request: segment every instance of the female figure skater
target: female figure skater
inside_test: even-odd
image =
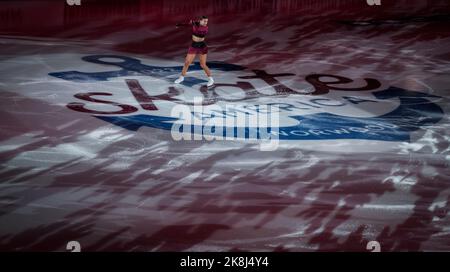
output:
[[[176,84],[180,83],[184,80],[184,76],[185,76],[190,65],[194,60],[196,55],[199,54],[200,64],[202,68],[205,72],[209,80],[207,84],[208,87],[212,86],[214,83],[213,77],[211,76],[211,72],[206,63],[208,48],[205,42],[205,37],[208,32],[208,20],[207,16],[202,16],[196,20],[190,20],[190,24],[177,24],[176,26],[188,25],[192,25],[192,43],[188,50],[183,69],[180,77],[174,81]]]

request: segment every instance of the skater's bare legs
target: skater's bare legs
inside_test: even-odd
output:
[[[208,78],[208,81],[207,86],[209,87],[213,85],[214,84],[214,80],[212,76],[211,77],[211,72],[209,68],[206,63],[207,58],[207,54],[199,54],[200,64],[202,68],[206,74]]]
[[[182,73],[179,77],[179,78],[174,81],[178,84],[184,81],[184,76],[185,76],[187,72],[189,67],[195,58],[196,55],[194,54],[187,54],[185,60],[184,67],[183,65]]]
[[[185,76],[187,72],[189,67],[192,63],[195,58],[196,55],[194,54],[187,54],[185,60],[184,66],[182,70],[182,74],[183,78]]]
[[[207,58],[207,54],[200,54],[199,57],[200,61],[200,65],[205,72],[208,77],[211,77],[211,73],[209,68],[206,63]]]
[[[200,61],[200,65],[206,74],[208,78],[207,86],[209,87],[213,85],[214,84],[214,80],[211,75],[211,71],[210,70],[206,63],[207,55],[208,54],[200,54],[199,57]],[[191,65],[195,58],[196,54],[187,54],[184,65],[183,67],[181,76],[176,80],[175,79],[175,83],[180,83],[184,81],[184,77],[186,74],[190,65]]]

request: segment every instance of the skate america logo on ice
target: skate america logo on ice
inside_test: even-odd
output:
[[[433,100],[439,97],[424,93],[391,86],[384,88],[378,80],[373,78],[352,79],[340,75],[320,74],[310,74],[301,79],[303,87],[298,89],[286,85],[286,79],[297,77],[292,73],[269,73],[263,70],[250,70],[238,65],[220,62],[208,62],[209,67],[216,73],[216,84],[210,88],[205,87],[205,76],[199,72],[198,77],[188,76],[180,86],[172,83],[181,71],[182,66],[159,65],[155,66],[141,63],[138,59],[124,56],[110,55],[91,55],[81,58],[86,62],[115,67],[111,70],[99,72],[65,71],[50,73],[51,76],[78,83],[81,91],[85,83],[99,83],[101,89],[106,82],[119,80],[123,87],[119,90],[101,90],[93,92],[81,92],[74,94],[76,101],[68,101],[67,107],[75,111],[88,113],[98,118],[129,130],[135,131],[144,126],[168,130],[172,130],[175,124],[180,132],[194,135],[212,133],[217,135],[217,129],[211,127],[211,120],[226,119],[244,115],[249,117],[260,114],[269,113],[270,109],[276,108],[279,116],[279,126],[275,128],[268,126],[265,131],[280,140],[322,140],[359,139],[385,141],[409,141],[411,132],[440,121],[444,112]],[[260,138],[262,134],[251,125],[245,128],[245,139]],[[188,107],[190,116],[173,114],[170,110],[180,105]],[[239,129],[235,124],[230,124],[225,121],[226,131]],[[190,67],[190,71],[201,71],[200,65],[196,63]],[[200,125],[194,120],[201,119]],[[311,92],[305,96],[305,90]],[[209,108],[213,110],[203,111]]]

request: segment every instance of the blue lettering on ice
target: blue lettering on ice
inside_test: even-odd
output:
[[[302,116],[289,116],[299,121],[298,125],[283,127],[279,128],[278,138],[281,140],[322,140],[345,139],[361,139],[387,141],[410,141],[410,133],[424,126],[434,124],[440,121],[444,114],[443,110],[436,104],[428,99],[438,97],[424,93],[411,91],[395,87],[387,88],[389,89],[374,92],[375,97],[379,99],[385,99],[398,98],[401,104],[393,111],[377,117],[370,117],[366,118],[341,116],[329,113],[320,113]],[[170,117],[163,117],[148,115],[134,115],[130,116],[96,116],[101,119],[130,130],[136,130],[143,126],[164,129],[168,130],[172,129],[172,123],[179,119]],[[258,128],[243,128],[246,138],[256,134],[258,139],[260,135]],[[211,129],[203,126],[202,128],[187,125],[182,127],[188,132],[199,131],[211,131]],[[234,127],[234,136],[239,128]],[[271,128],[267,128],[267,132],[272,134]]]

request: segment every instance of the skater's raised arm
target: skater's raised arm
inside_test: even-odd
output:
[[[193,25],[198,26],[199,24],[199,20],[197,19],[192,19],[190,20],[186,23],[178,23],[177,22],[176,27],[185,26],[195,26]]]

